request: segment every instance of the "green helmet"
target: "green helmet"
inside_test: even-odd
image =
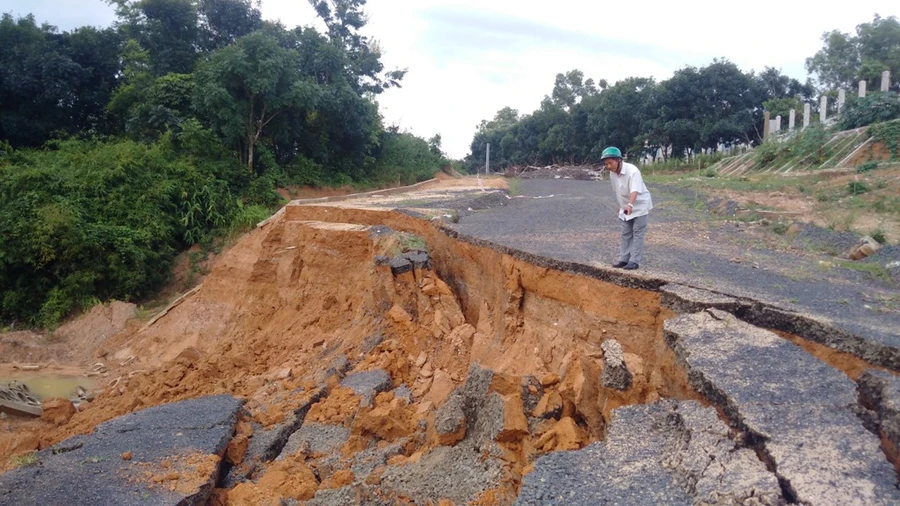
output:
[[[614,147],[608,147],[604,149],[601,155],[601,160],[608,158],[622,158],[622,153],[618,148]]]

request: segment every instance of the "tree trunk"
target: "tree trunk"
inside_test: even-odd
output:
[[[252,176],[254,172],[253,162],[254,164],[254,149],[255,141],[252,134],[248,140],[249,143],[248,148],[248,170]]]
[[[248,144],[247,148],[248,154],[247,163],[249,172],[252,176],[254,170],[253,165],[254,154],[253,154],[255,142],[253,131],[254,105],[254,96],[248,93],[249,97],[250,97],[248,110],[247,129]]]

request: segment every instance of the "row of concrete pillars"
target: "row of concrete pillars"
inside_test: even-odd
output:
[[[767,110],[764,114],[763,139],[767,138],[770,134],[779,132],[782,128],[782,117],[779,115],[773,119]],[[820,97],[819,116],[820,122],[825,123],[827,116],[828,97],[824,95]],[[889,91],[890,81],[890,71],[886,70],[882,73],[880,91],[885,92]],[[810,119],[810,115],[811,109],[810,104],[804,104],[803,128],[809,127]],[[844,89],[838,90],[837,105],[838,113],[842,110],[845,101],[846,93]],[[792,108],[789,113],[787,131],[795,130],[796,111]],[[866,96],[866,80],[860,80],[858,87],[858,97],[862,98]]]

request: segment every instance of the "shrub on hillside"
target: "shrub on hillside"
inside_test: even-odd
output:
[[[843,131],[900,118],[900,95],[893,93],[874,92],[863,98],[851,97],[845,105],[839,117],[839,126]]]
[[[236,206],[227,177],[230,169],[219,161],[199,162],[174,152],[166,139],[149,146],[131,141],[108,142],[67,140],[48,143],[48,149],[37,151],[17,150],[0,165],[0,282],[0,321],[23,321],[34,325],[53,326],[70,312],[110,298],[127,300],[145,296],[167,279],[172,260],[180,250],[203,239],[211,230],[228,227]]]

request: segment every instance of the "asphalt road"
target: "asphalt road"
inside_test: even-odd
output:
[[[841,267],[832,256],[802,248],[772,247],[771,235],[763,226],[721,219],[687,198],[684,190],[650,187],[655,207],[651,213],[646,240],[644,264],[633,275],[701,288],[759,302],[772,307],[811,317],[841,334],[873,344],[879,350],[885,347],[900,351],[900,291],[893,280],[877,278],[868,273]],[[487,199],[481,209],[464,209],[459,222],[450,226],[462,234],[548,258],[606,268],[617,259],[619,236],[618,208],[608,181],[528,179],[519,181],[511,198]]]

